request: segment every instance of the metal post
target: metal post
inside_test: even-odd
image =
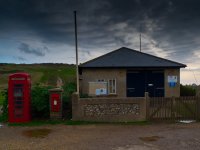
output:
[[[77,86],[77,94],[79,94],[79,78],[78,65],[78,47],[77,34],[77,26],[76,15],[76,11],[74,11],[74,21],[75,25],[74,23],[75,27],[75,41],[76,55],[76,72]]]
[[[141,51],[141,23],[140,26],[140,38],[139,36],[140,40],[140,53]]]
[[[149,93],[147,92],[145,92],[145,96],[146,108],[146,120],[149,120],[150,118],[150,104]]]
[[[140,53],[141,51],[141,32],[140,34]]]

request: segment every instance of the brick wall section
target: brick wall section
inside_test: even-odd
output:
[[[148,96],[141,98],[89,98],[78,98],[78,94],[73,94],[72,99],[72,119],[74,120],[89,121],[95,121],[112,122],[141,121],[147,120],[148,118],[148,109],[146,109],[149,100]]]
[[[165,97],[179,97],[180,95],[180,69],[166,69],[164,73],[165,75]],[[169,74],[170,76],[174,75],[172,76],[176,76],[178,77],[178,81],[175,87],[171,88],[173,87],[169,87],[168,82],[168,78]]]

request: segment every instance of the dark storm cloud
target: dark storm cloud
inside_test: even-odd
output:
[[[23,52],[28,54],[32,54],[38,56],[45,56],[45,53],[49,51],[47,47],[37,48],[31,48],[30,45],[29,45],[25,43],[21,43],[19,47],[19,50]]]
[[[13,56],[13,59],[20,63],[26,63],[27,61],[27,59],[23,57],[19,56]]]
[[[146,33],[150,35],[151,35],[152,39],[156,40],[159,44],[159,47],[165,50],[169,56],[173,59],[175,59],[179,58],[179,60],[183,60],[189,57],[191,58],[194,54],[193,55],[193,51],[199,50],[200,44],[198,40],[197,42],[197,37],[200,33],[198,27],[200,24],[200,20],[198,19],[200,16],[200,11],[198,7],[200,3],[199,1],[190,1],[188,0],[180,1],[176,0],[178,1],[168,1],[168,6],[166,2],[166,4],[164,8],[160,7],[161,6],[157,7],[163,9],[151,9],[147,15],[147,18],[151,20],[152,24],[151,26],[154,27],[152,31],[148,30],[152,28],[146,28]]]
[[[17,31],[29,32],[31,31],[34,35],[34,36],[40,36],[43,43],[56,43],[74,45],[74,39],[73,10],[77,10],[78,26],[78,31],[79,45],[84,49],[104,48],[126,46],[137,49],[139,42],[136,40],[138,36],[138,32],[141,31],[143,35],[147,35],[149,38],[146,43],[142,43],[143,49],[148,51],[152,45],[163,50],[172,58],[177,58],[180,60],[195,54],[191,53],[200,48],[200,42],[195,38],[199,35],[200,17],[200,1],[196,0],[161,0],[157,1],[153,0],[128,0],[124,1],[118,0],[39,0],[8,0],[0,2],[0,18],[1,22],[0,26],[2,34],[6,31],[11,30],[12,32]],[[24,52],[32,53],[39,56],[44,56],[44,52],[37,49],[32,49],[25,47],[28,45],[21,45]],[[31,34],[27,34],[25,38],[30,38]]]
[[[21,56],[17,57],[14,57],[20,61],[26,61],[28,60],[23,57],[19,57]]]

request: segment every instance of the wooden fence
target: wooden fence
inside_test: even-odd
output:
[[[180,97],[176,98],[174,97],[170,98],[158,97],[152,97],[154,98],[149,98],[149,116],[150,120],[160,120],[158,121],[167,120],[173,121],[180,120],[197,120],[199,116],[200,109],[199,105],[200,97]]]

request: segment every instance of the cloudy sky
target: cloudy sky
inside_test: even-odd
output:
[[[124,46],[137,50],[139,49],[139,33],[142,32],[142,51],[151,54],[183,63],[189,66],[185,69],[181,69],[181,82],[185,84],[193,83],[200,84],[200,1],[196,0],[0,0],[0,63],[45,63],[49,62],[62,63],[75,63],[74,32],[74,20],[73,11],[77,10],[79,56],[79,61],[83,62],[101,55]]]

